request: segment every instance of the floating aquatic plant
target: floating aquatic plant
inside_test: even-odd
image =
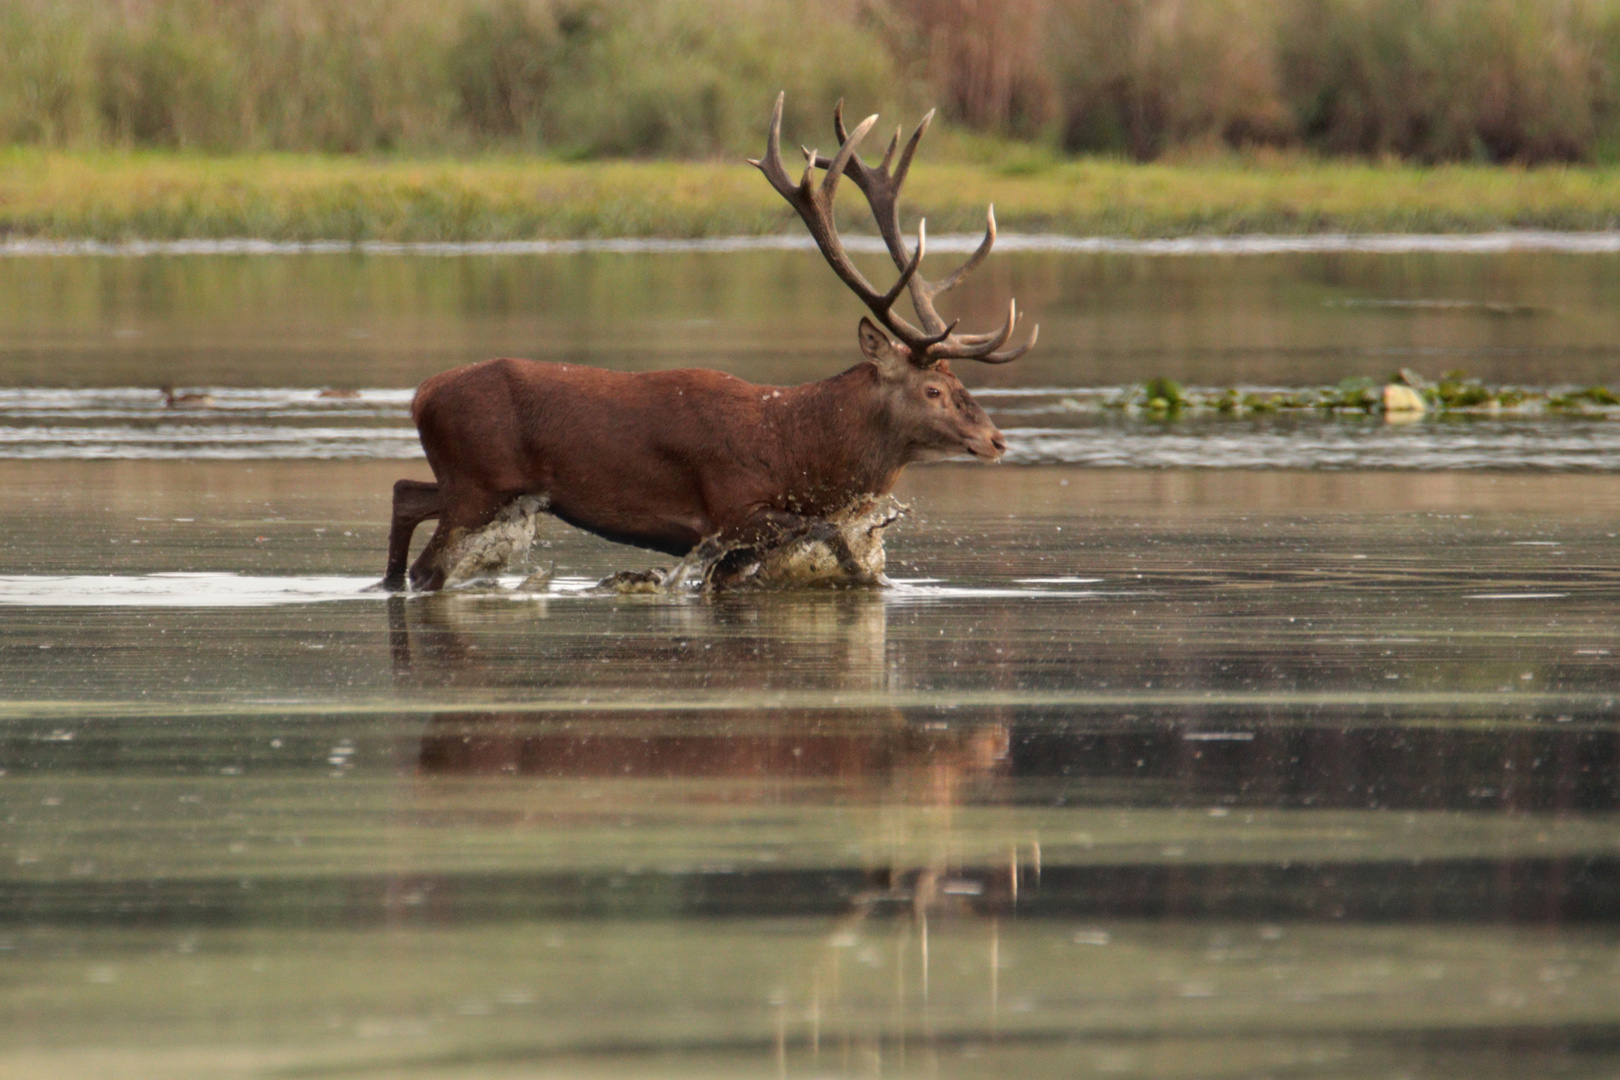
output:
[[[1231,417],[1312,411],[1324,414],[1379,414],[1400,411],[1446,414],[1491,414],[1509,411],[1524,414],[1609,415],[1620,406],[1620,396],[1604,385],[1565,390],[1489,384],[1460,370],[1447,371],[1438,381],[1430,382],[1409,369],[1401,369],[1382,383],[1370,377],[1352,375],[1331,386],[1271,390],[1236,387],[1190,389],[1163,375],[1105,396],[1098,403],[1104,409],[1152,418],[1173,418],[1210,413]],[[1388,404],[1395,396],[1384,389],[1391,385],[1407,387],[1422,401],[1425,409]]]
[[[1187,402],[1180,384],[1174,380],[1160,376],[1149,381],[1144,387],[1147,408],[1156,412],[1167,414],[1179,411]]]

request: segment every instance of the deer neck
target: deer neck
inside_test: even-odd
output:
[[[890,419],[876,366],[865,362],[829,379],[795,388],[792,409],[794,422],[784,427],[784,458],[789,464],[786,489],[829,510],[857,495],[888,493],[901,471],[916,455]]]

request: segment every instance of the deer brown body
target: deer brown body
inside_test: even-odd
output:
[[[798,210],[832,266],[898,342],[866,318],[857,335],[865,361],[832,378],[794,387],[761,386],[708,369],[626,374],[582,366],[507,359],[487,361],[431,377],[418,388],[411,411],[436,483],[402,480],[396,483],[385,588],[402,589],[411,534],[420,522],[437,517],[437,530],[409,572],[412,587],[432,591],[445,583],[441,554],[454,537],[488,524],[517,497],[535,495],[550,512],[570,524],[608,539],[681,556],[709,537],[745,544],[823,517],[862,495],[888,494],[906,464],[963,454],[994,461],[1005,451],[1004,439],[949,368],[950,357],[1000,363],[1018,356],[1030,345],[998,354],[1017,320],[1013,310],[1000,334],[956,335],[933,311],[932,296],[953,285],[987,253],[995,235],[993,215],[984,242],[966,265],[936,287],[916,276],[926,234],[912,257],[899,233],[893,199],[927,121],[917,129],[893,177],[887,173],[899,136],[880,167],[867,167],[853,152],[875,117],[847,137],[838,118],[842,150],[832,162],[809,153],[805,177],[797,186],[785,177],[777,148],[782,104],[779,98],[763,172]],[[879,294],[849,262],[832,226],[832,196],[845,169],[866,195],[902,276],[886,293]],[[907,286],[925,327],[915,328],[889,309]],[[817,167],[828,174],[819,189],[810,182]]]

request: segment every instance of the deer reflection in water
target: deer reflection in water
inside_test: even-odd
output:
[[[425,775],[496,775],[834,781],[873,798],[937,807],[955,807],[1005,771],[1009,725],[997,715],[961,725],[891,707],[780,707],[751,704],[761,696],[804,685],[830,695],[882,693],[898,674],[888,666],[886,602],[871,593],[842,592],[728,602],[715,600],[644,605],[655,614],[655,632],[604,637],[594,647],[593,662],[566,666],[569,691],[609,690],[627,673],[673,672],[679,683],[709,690],[702,705],[681,705],[676,693],[669,709],[584,704],[548,714],[529,710],[448,712],[435,717],[420,746],[419,769]],[[403,685],[421,688],[498,688],[516,679],[533,688],[534,672],[481,648],[477,629],[503,619],[533,620],[544,599],[519,604],[502,598],[442,595],[414,600],[390,598],[389,613],[395,677]]]
[[[825,964],[837,964],[866,921],[877,917],[915,947],[915,979],[927,993],[929,919],[986,919],[991,954],[997,939],[993,924],[1037,878],[1039,844],[958,834],[960,809],[996,796],[1008,772],[1010,723],[998,713],[980,711],[966,724],[895,707],[782,707],[758,702],[783,688],[810,685],[836,702],[835,695],[879,697],[901,674],[890,663],[887,601],[867,591],[768,597],[560,602],[623,603],[651,616],[655,632],[601,636],[591,660],[567,665],[568,690],[584,698],[598,692],[610,702],[551,711],[456,710],[432,716],[414,751],[418,801],[440,813],[478,799],[477,789],[502,792],[501,811],[514,826],[572,828],[594,815],[665,818],[694,806],[833,806],[854,828],[839,834],[839,848],[860,847],[864,871],[832,871],[803,908],[832,916]],[[396,676],[405,687],[430,689],[534,686],[532,665],[506,662],[479,639],[492,620],[535,619],[534,605],[556,604],[442,594],[389,601]],[[697,699],[672,692],[670,709],[612,704],[610,683],[662,671],[711,691]],[[588,686],[593,673],[604,670],[601,686]],[[589,788],[597,802],[575,799]]]

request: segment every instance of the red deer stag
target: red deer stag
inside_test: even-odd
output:
[[[933,112],[924,118],[895,161],[899,131],[876,167],[855,154],[876,115],[846,133],[840,106],[834,117],[840,149],[831,160],[807,150],[805,173],[796,183],[784,168],[779,146],[783,99],[777,98],[764,159],[752,162],[799,214],[833,270],[871,311],[860,323],[858,341],[867,360],[832,378],[796,387],[759,386],[711,369],[624,373],[566,364],[496,358],[426,379],[415,395],[411,412],[436,483],[402,480],[395,484],[385,589],[403,589],[410,537],[418,523],[437,517],[437,529],[409,571],[412,588],[438,590],[447,578],[442,556],[455,540],[492,522],[514,500],[527,495],[567,523],[611,540],[681,556],[711,536],[728,543],[761,543],[790,529],[807,527],[862,495],[886,495],[907,464],[961,454],[994,461],[1005,452],[1004,438],[948,367],[953,358],[1003,364],[1024,354],[1036,341],[1003,350],[1019,319],[1014,301],[1003,326],[995,333],[960,334],[935,311],[934,300],[985,259],[996,237],[992,207],[983,241],[962,266],[935,284],[918,275],[927,237],[921,223],[914,254],[900,232],[896,197]],[[834,224],[834,195],[845,173],[864,194],[900,276],[886,291],[874,288],[845,252]],[[908,289],[920,328],[892,310],[901,293]]]

